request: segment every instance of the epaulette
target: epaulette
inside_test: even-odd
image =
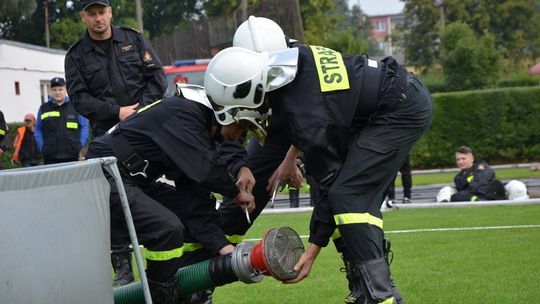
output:
[[[73,48],[80,43],[82,39],[79,39],[79,40],[70,46],[67,51],[69,53],[71,50]]]
[[[137,33],[141,33],[138,29],[130,27],[124,26],[120,26],[121,29],[129,30],[133,31]]]

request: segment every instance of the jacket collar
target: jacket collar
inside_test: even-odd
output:
[[[112,32],[112,36],[111,39],[116,42],[122,42],[127,40],[127,37],[124,31],[122,31],[120,27],[111,25]],[[94,49],[96,46],[94,42],[90,37],[87,30],[84,35],[83,38],[84,44],[83,42],[84,48],[86,52]]]

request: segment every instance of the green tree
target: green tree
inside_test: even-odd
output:
[[[478,89],[493,85],[497,82],[500,70],[500,56],[495,47],[495,40],[493,35],[486,35],[479,38],[467,24],[459,22],[455,22],[448,25],[442,37],[441,46],[441,62],[447,86],[452,90]]]
[[[446,24],[459,21],[468,24],[473,31],[479,36],[483,36],[489,34],[493,35],[495,45],[504,58],[516,64],[540,57],[540,10],[540,2],[536,0],[515,0],[511,1],[489,0],[406,0],[405,11],[406,18],[403,43],[408,59],[415,65],[421,67],[429,67],[438,60],[438,51],[437,47],[442,29],[442,19]],[[440,3],[442,4],[443,19],[441,16]]]
[[[36,0],[2,0],[0,3],[0,38],[6,39],[12,39],[13,34],[12,32],[14,27],[21,21],[29,18],[36,9]]]
[[[410,64],[422,68],[430,67],[436,60],[438,56],[438,50],[437,46],[439,39],[438,24],[439,20],[438,9],[431,0],[408,0],[404,9],[405,18],[404,27],[402,30],[403,36],[400,40],[405,51],[405,54]]]

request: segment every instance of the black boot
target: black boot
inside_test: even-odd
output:
[[[405,304],[405,302],[402,297],[398,289],[397,288],[392,276],[390,274],[390,278],[392,290],[396,304]],[[391,248],[391,244],[390,240],[386,239],[384,239],[384,247],[383,247],[386,260],[389,266],[391,264],[393,257],[393,252],[389,249]]]
[[[346,296],[344,304],[360,304],[364,303],[366,299],[362,292],[362,288],[358,280],[355,280],[353,275],[352,268],[352,262],[346,259],[342,256],[343,261],[345,267],[340,269],[340,271],[345,272],[348,282],[348,286],[350,293]]]
[[[396,302],[392,291],[389,267],[385,257],[372,260],[362,263],[353,264],[351,273],[354,280],[358,282],[362,289],[362,292],[366,298],[363,304],[395,304]]]
[[[111,262],[114,269],[115,275],[113,282],[113,287],[117,287],[125,285],[130,283],[134,281],[134,279],[131,262],[131,250],[124,250],[126,251],[114,252],[114,250],[111,254]]]
[[[158,282],[148,279],[149,287],[153,304],[179,304],[180,302],[178,280],[175,275],[173,278],[165,282]]]

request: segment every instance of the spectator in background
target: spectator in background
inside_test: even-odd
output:
[[[3,151],[7,150],[7,134],[8,128],[4,118],[3,112],[1,110],[0,112],[0,156],[5,152]],[[4,169],[3,168],[0,162],[0,169]]]
[[[468,146],[461,146],[456,150],[455,157],[458,168],[461,170],[454,178],[455,187],[455,193],[451,194],[452,192],[448,187],[444,187],[439,193],[438,198],[439,201],[448,201],[448,198],[441,195],[442,192],[447,193],[447,196],[451,195],[450,201],[454,202],[459,201],[469,201],[506,199],[506,195],[504,187],[500,181],[496,179],[495,173],[485,161],[475,161],[473,152]]]
[[[25,125],[18,128],[17,130],[17,134],[14,141],[14,153],[12,159],[13,162],[20,162],[22,167],[27,167],[36,166],[41,164],[42,155],[38,147],[35,137],[35,133],[36,119],[33,114],[27,114],[24,118]]]
[[[409,156],[407,156],[406,160],[400,168],[399,171],[401,173],[401,177],[403,189],[403,197],[402,204],[411,203],[412,182],[411,169],[410,165]],[[395,183],[391,183],[389,187],[387,196],[389,196],[385,202],[387,206],[391,208],[395,202]]]
[[[89,135],[89,129],[87,119],[78,114],[67,95],[65,80],[60,77],[56,77],[51,80],[50,98],[47,103],[41,105],[38,111],[36,130],[35,135],[38,146],[43,155],[44,163],[49,164],[73,161],[78,161],[80,151],[87,142]]]

